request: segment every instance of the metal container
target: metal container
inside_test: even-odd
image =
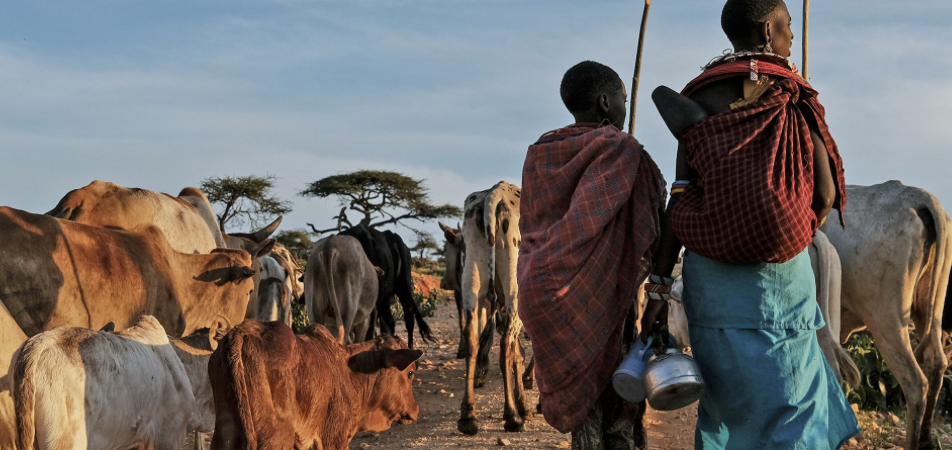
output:
[[[650,359],[644,373],[644,386],[648,402],[656,410],[667,411],[679,409],[689,405],[700,399],[704,392],[705,387],[698,365],[693,359],[676,348],[667,348],[664,353],[656,354]]]
[[[623,360],[619,367],[614,373],[612,379],[612,385],[617,394],[628,402],[637,403],[646,399],[646,392],[644,382],[644,374],[647,367],[647,360],[650,355],[646,355],[648,346],[637,337],[635,344]]]

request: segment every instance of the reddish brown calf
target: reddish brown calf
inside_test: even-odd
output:
[[[412,392],[412,382],[421,350],[408,350],[402,339],[387,334],[370,341],[345,347],[339,344],[326,328],[320,325],[312,325],[301,335],[296,336],[288,326],[278,322],[265,323],[248,318],[223,338],[209,363],[216,410],[216,423],[212,446],[213,450],[310,448],[329,450],[345,450],[357,431],[380,431],[389,429],[393,422],[409,423],[417,419],[419,409]]]

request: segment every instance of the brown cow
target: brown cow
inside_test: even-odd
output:
[[[90,225],[131,230],[143,225],[154,225],[163,232],[172,248],[183,253],[210,253],[213,249],[227,246],[214,222],[208,223],[209,215],[215,220],[210,205],[204,194],[196,188],[185,188],[177,197],[137,188],[129,188],[110,182],[96,180],[85,187],[73,190],[66,194],[48,214],[57,217]]]
[[[25,333],[30,336],[63,324],[97,329],[112,321],[120,328],[130,327],[140,315],[154,315],[171,335],[180,336],[211,324],[217,314],[222,314],[232,323],[239,323],[244,315],[252,286],[251,254],[241,250],[217,249],[210,254],[187,254],[174,251],[158,228],[148,226],[129,232],[86,225],[0,206],[0,253],[6,256],[0,260],[0,298]]]
[[[3,304],[0,302],[0,449],[11,449],[15,448],[16,431],[15,414],[12,395],[13,379],[12,361],[17,350],[27,338]]]
[[[411,392],[416,360],[423,354],[418,350],[408,350],[402,339],[391,335],[381,336],[371,341],[344,347],[322,325],[312,325],[297,337],[290,328],[277,322],[264,323],[250,318],[227,334],[211,357],[209,368],[216,408],[216,421],[212,447],[216,450],[233,449],[298,448],[332,450],[345,450],[357,431],[380,431],[389,429],[393,422],[409,423],[418,418],[419,409]]]

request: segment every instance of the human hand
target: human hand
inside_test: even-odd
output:
[[[654,328],[656,322],[660,322],[660,326],[665,329],[667,328],[668,314],[668,303],[664,300],[649,299],[643,313],[641,320],[641,330],[640,337],[643,342],[647,342],[647,340]]]

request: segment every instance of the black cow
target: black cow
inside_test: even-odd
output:
[[[400,236],[390,231],[381,231],[360,225],[341,231],[340,234],[354,237],[359,241],[372,264],[385,272],[379,278],[379,291],[376,308],[380,321],[381,332],[393,334],[395,330],[395,320],[390,308],[391,298],[396,295],[404,311],[404,318],[408,334],[408,348],[413,348],[414,319],[419,325],[420,333],[424,340],[433,340],[430,328],[425,322],[413,298],[414,287],[411,272],[412,264],[410,251]]]

